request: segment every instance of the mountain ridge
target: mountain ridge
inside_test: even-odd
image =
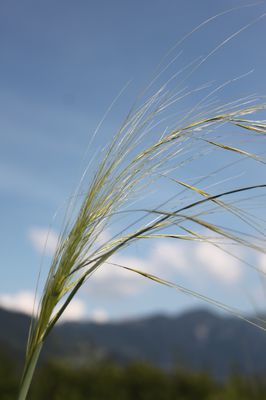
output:
[[[121,364],[126,364],[138,361],[147,362],[163,369],[170,371],[175,368],[181,368],[195,372],[206,371],[219,380],[226,379],[232,371],[247,375],[261,375],[266,373],[266,333],[259,329],[231,316],[227,316],[203,309],[185,311],[177,316],[160,314],[123,321],[114,321],[99,324],[91,321],[73,322],[65,322],[58,325],[48,338],[41,361],[44,361],[51,357],[70,362],[76,365],[87,365],[107,360],[111,360]],[[30,317],[24,314],[0,309],[0,348],[10,353],[11,357],[17,359],[22,363],[24,355]]]

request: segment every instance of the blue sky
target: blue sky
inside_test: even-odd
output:
[[[44,237],[56,210],[62,206],[71,193],[90,157],[110,139],[143,86],[149,82],[156,66],[171,47],[181,38],[209,17],[233,7],[249,5],[249,1],[177,0],[134,1],[124,0],[76,1],[64,0],[43,2],[10,0],[0,2],[0,114],[0,151],[1,239],[2,246],[1,261],[0,303],[8,307],[29,310],[39,268]],[[195,88],[208,82],[218,86],[243,74],[248,76],[227,86],[218,96],[222,102],[256,93],[264,95],[266,91],[265,67],[266,63],[265,44],[266,20],[260,17],[266,10],[266,3],[240,8],[212,21],[171,53],[169,60],[181,52],[177,59],[159,81],[158,85],[199,56],[206,57],[216,46],[235,32],[258,18],[256,22],[227,43],[189,77],[188,88]],[[118,259],[130,264],[140,263],[148,269],[153,266],[156,273],[174,280],[247,311],[251,310],[262,301],[258,277],[242,271],[236,260],[228,260],[227,255],[197,244],[192,248],[190,244],[163,243],[137,245]],[[78,318],[121,318],[156,312],[178,312],[202,303],[135,277],[104,270],[93,278],[87,287],[82,290],[68,316]],[[131,82],[106,119],[95,141],[84,158],[84,152],[94,131],[109,105],[129,80]],[[244,171],[241,166],[235,175],[243,173],[250,182],[261,183],[266,177],[264,168],[247,167]],[[215,157],[201,162],[185,172],[185,177],[192,178],[207,170],[210,162],[215,166]],[[53,225],[49,248],[52,253],[59,227],[56,221]],[[251,255],[244,251],[243,256],[262,266],[265,261],[262,256]],[[235,276],[221,272],[222,266],[228,263],[234,264]],[[181,107],[191,107],[195,100],[190,96]],[[217,264],[213,273],[209,259],[216,260]],[[44,264],[50,263],[48,256]],[[226,174],[219,179],[226,179]]]

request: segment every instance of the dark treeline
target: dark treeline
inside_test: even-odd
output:
[[[233,377],[223,384],[215,382],[206,374],[200,374],[190,373],[179,370],[169,373],[163,371],[146,364],[133,364],[126,367],[122,367],[109,363],[98,365],[92,368],[73,368],[69,365],[51,361],[38,368],[28,400],[138,400],[239,400],[266,399],[266,385],[262,379]],[[0,400],[16,400],[19,380],[18,372],[8,359],[1,357],[0,370]]]

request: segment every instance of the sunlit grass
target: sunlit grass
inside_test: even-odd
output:
[[[112,256],[139,240],[171,238],[175,240],[204,241],[227,251],[226,244],[236,244],[264,253],[265,227],[262,220],[258,223],[257,216],[241,207],[242,195],[248,192],[254,193],[254,199],[258,195],[266,195],[266,182],[236,186],[235,179],[230,190],[221,182],[217,187],[207,189],[203,182],[213,177],[214,183],[217,178],[217,171],[210,169],[209,174],[189,182],[180,179],[183,170],[189,173],[190,164],[210,159],[215,153],[224,163],[223,171],[230,165],[228,177],[234,172],[234,165],[242,159],[251,161],[255,165],[264,167],[265,161],[262,154],[254,153],[253,148],[256,141],[260,147],[266,133],[266,124],[263,118],[266,106],[262,99],[254,96],[234,100],[223,105],[211,104],[212,96],[237,79],[211,89],[186,112],[181,115],[176,112],[179,102],[207,89],[208,84],[189,91],[181,85],[179,89],[172,91],[171,86],[180,75],[176,74],[165,84],[147,97],[145,92],[129,113],[120,128],[111,141],[101,153],[98,159],[94,158],[87,168],[86,175],[90,180],[79,211],[75,213],[76,202],[80,197],[79,188],[69,202],[64,225],[38,308],[37,317],[32,324],[28,344],[25,366],[19,400],[25,399],[39,355],[45,339],[77,292],[96,270],[108,262],[114,268],[123,268],[154,281],[213,304],[238,316],[244,318],[238,311],[227,305],[175,283],[141,270],[141,265],[134,268],[113,263]],[[176,185],[177,195],[161,201],[160,182],[166,179]],[[214,217],[221,212],[240,221],[242,230],[237,232],[231,224],[221,227]],[[123,228],[103,244],[99,239],[103,232],[113,226],[117,218],[125,223]],[[150,200],[152,207],[137,208],[138,201],[143,195]],[[187,67],[190,74],[207,58]],[[233,132],[233,142],[239,141],[239,145],[228,143],[228,133]],[[263,321],[259,320],[250,322],[263,328]],[[227,158],[227,154],[234,155],[236,159]],[[239,194],[239,203],[235,198]],[[151,87],[157,82],[155,78]],[[257,271],[256,266],[249,265]]]

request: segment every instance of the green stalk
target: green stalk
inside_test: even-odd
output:
[[[33,376],[36,366],[43,345],[43,341],[37,345],[35,350],[28,362],[25,370],[23,376],[22,380],[18,397],[18,400],[26,400],[28,392]]]

